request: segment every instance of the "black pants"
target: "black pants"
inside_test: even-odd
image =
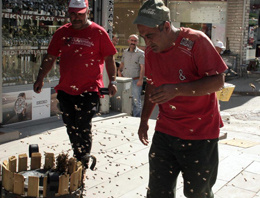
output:
[[[80,95],[70,95],[62,91],[58,91],[57,99],[58,99],[60,103],[60,107],[62,114],[63,121],[66,126],[67,130],[74,153],[74,157],[75,156],[79,162],[82,156],[87,155],[85,154],[90,153],[92,145],[92,134],[91,130],[92,124],[92,119],[96,112],[99,104],[99,95],[95,92],[90,92],[84,93]]]
[[[189,198],[213,198],[212,186],[214,185],[217,177],[218,165],[218,139],[208,140],[184,140],[159,132],[155,132],[149,154],[150,175],[149,182],[149,188],[147,194],[147,198],[176,198],[176,188],[177,178],[180,172],[182,172],[184,187],[184,195]]]

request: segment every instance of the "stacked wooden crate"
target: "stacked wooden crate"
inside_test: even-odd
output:
[[[18,195],[22,197],[46,197],[47,193],[47,181],[48,177],[46,175],[43,179],[43,189],[41,192],[39,188],[40,178],[36,176],[28,176],[28,189],[25,188],[25,179],[21,172],[28,171],[27,167],[28,165],[28,158],[27,154],[20,154],[18,157],[18,167],[17,164],[17,158],[14,156],[9,157],[9,159],[4,161],[2,165],[2,185],[5,191]],[[77,162],[76,158],[70,158],[69,160],[67,173],[63,174],[59,176],[59,183],[58,192],[54,195],[58,197],[64,195],[68,195],[73,193],[83,185],[82,180],[83,175],[82,173],[83,169],[81,163]],[[45,153],[45,163],[42,169],[55,171],[55,159],[53,153]],[[41,169],[41,160],[42,158],[41,153],[36,152],[31,154],[31,163],[30,170]]]

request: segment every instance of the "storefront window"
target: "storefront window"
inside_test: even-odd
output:
[[[169,0],[168,6],[171,11],[171,19],[175,27],[189,27],[194,29],[203,31],[212,41],[214,43],[219,40],[223,42],[226,46],[226,27],[227,5],[227,1],[208,0],[206,1],[191,1],[177,0],[179,1],[173,0]]]
[[[260,1],[252,0],[251,1],[250,5],[249,22],[248,34],[247,51],[247,61],[251,61],[255,59],[255,57],[260,57],[260,52],[259,48],[260,44],[260,39],[259,23],[259,17]]]
[[[260,11],[259,13],[260,7],[260,0],[251,0],[250,3],[249,23],[248,34],[246,61],[247,61],[248,65],[247,69],[252,72],[257,71],[259,71],[260,66],[259,68],[260,62],[259,64],[260,50],[260,31],[259,27],[260,21]]]
[[[59,75],[59,60],[56,61],[53,68],[48,74],[44,80],[51,83],[46,83],[40,94],[33,93],[32,85],[35,81],[42,61],[47,52],[48,46],[55,31],[70,20],[67,15],[67,8],[69,0],[2,0],[2,66],[3,70],[2,79],[3,82],[2,101],[3,124],[8,124],[23,121],[40,119],[54,116],[59,112],[56,97],[56,93],[53,88],[58,83]],[[90,21],[94,19],[93,8],[94,0],[89,0],[90,14]]]
[[[21,0],[3,0],[2,20],[3,62],[2,61],[3,71],[3,86],[17,85],[33,83],[37,75],[42,59],[47,52],[47,48],[54,32],[62,25],[67,22],[66,12],[67,8],[67,0],[35,0],[31,1],[27,0],[19,1]],[[56,80],[59,78],[58,65],[58,61],[46,79],[50,81]]]

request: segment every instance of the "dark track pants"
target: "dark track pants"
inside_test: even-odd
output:
[[[180,172],[182,173],[184,186],[184,195],[189,198],[213,198],[212,186],[214,185],[217,177],[218,165],[218,139],[208,140],[184,140],[156,131],[154,135],[149,154],[150,175],[149,182],[149,188],[147,192],[147,198],[176,198],[176,188],[177,178]]]
[[[62,114],[63,121],[66,126],[67,130],[74,153],[74,155],[79,162],[81,159],[81,157],[88,153],[90,153],[92,145],[92,134],[91,130],[92,126],[92,119],[96,112],[99,104],[99,95],[95,92],[90,92],[84,93],[80,95],[70,95],[62,91],[58,91],[57,99],[58,99],[60,103],[60,107]]]

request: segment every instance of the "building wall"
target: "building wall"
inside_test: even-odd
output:
[[[114,9],[114,16],[113,33],[116,34],[119,38],[119,45],[124,45],[128,46],[128,42],[127,42],[129,35],[134,34],[138,34],[138,30],[136,25],[132,23],[137,16],[138,12],[138,11],[142,5],[142,2],[123,1],[115,0]]]
[[[1,103],[2,105],[2,66],[0,66],[0,73],[1,77],[0,80],[1,78],[0,85],[0,107],[2,107]],[[0,30],[0,63],[2,63],[2,38],[1,40],[2,36],[2,28]],[[2,0],[0,0],[0,15],[1,13],[0,20],[0,27],[2,27],[2,4]],[[0,123],[2,123],[2,108],[0,108]]]
[[[232,53],[238,54],[240,58],[240,62],[238,63],[242,64],[245,63],[246,59],[247,42],[248,36],[249,13],[250,9],[250,0],[228,0],[228,7],[226,29],[227,45],[227,49],[230,49]]]
[[[250,0],[207,0],[203,1],[199,0],[188,1],[184,0],[166,0],[168,6],[171,10],[171,16],[175,26],[179,27],[181,22],[200,23],[211,23],[213,27],[212,34],[212,41],[221,40],[232,53],[233,54],[238,54],[239,59],[238,62],[238,68],[240,64],[246,63],[246,59],[248,35],[249,20],[250,4]],[[138,10],[141,6],[144,0],[140,1],[120,0],[115,0],[114,24],[113,33],[119,34],[119,45],[127,45],[127,38],[130,33],[136,33],[137,31],[136,27],[132,23],[137,14]]]
[[[226,26],[227,6],[227,2],[225,1],[180,1],[170,0],[168,6],[171,11],[171,19],[175,27],[182,27],[180,26],[188,27],[199,30],[204,31],[215,44],[218,40],[222,41],[226,46]],[[208,31],[204,28],[207,27]]]

